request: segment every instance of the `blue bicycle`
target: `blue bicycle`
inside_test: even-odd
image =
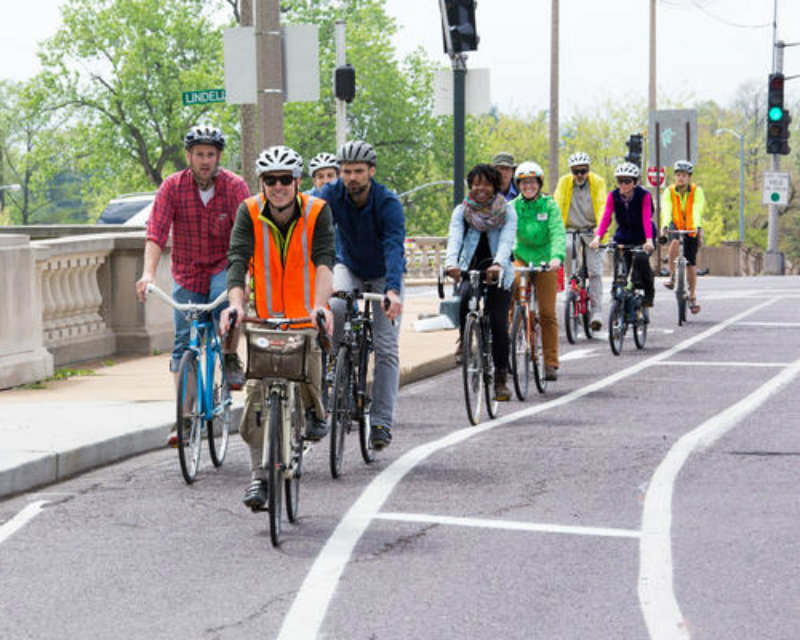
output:
[[[612,353],[616,356],[620,355],[628,326],[632,326],[635,345],[639,349],[643,349],[646,343],[648,327],[650,322],[648,309],[644,304],[644,296],[642,291],[635,286],[632,277],[633,254],[646,254],[645,250],[640,246],[633,247],[620,245],[613,242],[603,246],[607,246],[613,249],[614,269],[614,279],[612,287],[612,301],[608,323],[608,331],[609,343]],[[626,260],[624,255],[626,251],[631,254],[631,258]]]
[[[183,477],[187,485],[194,482],[199,464],[203,433],[207,434],[210,458],[215,467],[221,467],[227,451],[231,424],[231,393],[226,376],[221,342],[218,336],[217,325],[210,313],[227,300],[227,292],[223,292],[212,302],[207,304],[179,303],[155,285],[148,284],[146,291],[152,293],[177,310],[184,313],[190,324],[190,344],[181,359],[178,371],[176,414],[176,428],[180,466]]]

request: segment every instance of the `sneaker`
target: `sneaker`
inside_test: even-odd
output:
[[[267,481],[263,479],[253,479],[250,483],[243,497],[243,503],[248,507],[254,510],[263,509],[267,501]]]
[[[371,439],[373,447],[376,451],[379,451],[390,445],[392,440],[391,429],[390,427],[381,425],[373,425],[371,428]]]
[[[224,365],[228,384],[231,390],[241,390],[245,383],[245,376],[241,360],[239,358],[237,353],[231,353],[229,354],[224,354]]]
[[[512,396],[507,384],[507,371],[497,370],[494,385],[495,398],[497,401],[504,402],[509,401]]]
[[[602,327],[602,321],[599,316],[596,315],[592,317],[590,324],[592,331],[599,331]]]
[[[168,447],[174,448],[178,448],[178,442],[177,431],[173,426],[173,429],[169,432],[166,443]]]
[[[328,434],[329,429],[326,421],[318,419],[314,413],[313,409],[309,409],[306,415],[306,428],[305,439],[311,441],[315,442],[320,440]]]
[[[696,314],[700,312],[701,307],[700,306],[697,302],[695,298],[690,298],[689,301],[689,307],[692,314]]]
[[[663,282],[664,287],[670,290],[674,289],[675,285],[675,280],[674,275],[675,274],[671,275],[667,281]]]
[[[557,367],[545,366],[545,381],[556,381],[558,378]]]

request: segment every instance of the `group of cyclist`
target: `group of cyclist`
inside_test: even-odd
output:
[[[592,306],[591,329],[602,329],[604,247],[600,245],[613,220],[616,224],[613,241],[623,247],[623,261],[635,285],[644,290],[644,305],[652,308],[655,294],[654,273],[649,260],[659,233],[653,221],[652,195],[639,184],[640,167],[625,161],[613,170],[617,186],[608,193],[603,177],[591,171],[591,158],[582,151],[568,157],[569,173],[560,177],[553,197],[543,193],[544,171],[536,162],[528,161],[516,165],[511,153],[497,153],[490,164],[476,164],[467,175],[468,193],[463,202],[454,208],[450,221],[444,271],[460,284],[460,331],[455,356],[458,363],[462,357],[462,338],[471,284],[460,276],[468,270],[485,269],[487,282],[496,284],[487,290],[486,311],[490,321],[495,372],[495,398],[501,402],[511,399],[508,385],[509,355],[508,318],[516,287],[513,266],[546,265],[550,268],[533,274],[541,326],[546,380],[557,380],[559,365],[559,346],[556,307],[558,272],[567,256],[566,232],[576,233],[589,250],[584,252]],[[669,279],[664,283],[667,288],[674,288],[674,272],[678,246],[676,230],[691,231],[685,242],[690,310],[698,314],[700,307],[696,300],[696,255],[702,240],[702,214],[705,202],[702,189],[692,182],[693,164],[682,159],[674,164],[675,183],[664,191],[662,202],[662,235],[669,238]],[[644,252],[630,250],[640,246]]]

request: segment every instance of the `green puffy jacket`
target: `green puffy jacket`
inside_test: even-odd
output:
[[[517,231],[516,242],[513,250],[515,259],[530,263],[549,262],[557,257],[563,264],[566,254],[566,233],[561,213],[555,201],[551,196],[541,195],[532,200],[527,200],[520,195],[511,202],[517,213]]]

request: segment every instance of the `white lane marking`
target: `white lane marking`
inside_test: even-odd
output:
[[[410,522],[437,524],[465,527],[497,529],[516,531],[526,531],[544,533],[555,533],[588,536],[631,538],[640,538],[641,531],[612,528],[581,527],[550,524],[537,524],[527,522],[443,516],[436,515],[407,513],[384,512],[376,515],[375,519]]]
[[[692,453],[708,447],[800,374],[800,358],[741,401],[711,418],[678,440],[657,468],[649,484],[644,500],[640,546],[640,568],[638,586],[639,599],[651,640],[669,640],[688,639],[690,635],[674,593],[671,540],[672,500],[675,481],[684,464]]]
[[[655,363],[659,366],[703,366],[736,367],[750,367],[781,368],[790,366],[790,363],[761,363],[726,361],[720,362],[706,361],[702,362],[673,360],[673,361]]]
[[[412,468],[437,451],[459,443],[501,425],[534,415],[552,408],[568,404],[585,396],[610,386],[676,354],[720,332],[732,324],[766,307],[780,298],[765,301],[722,322],[664,351],[564,396],[523,409],[490,422],[463,428],[437,440],[417,446],[393,462],[370,483],[346,513],[316,558],[284,620],[277,640],[312,640],[316,638],[338,582],[349,560],[354,547],[395,487]]]
[[[5,541],[41,512],[44,505],[49,502],[44,500],[39,500],[29,504],[12,518],[0,526],[0,544],[4,543]]]
[[[783,328],[800,328],[800,322],[741,322],[737,325],[742,326],[770,327]]]
[[[560,356],[561,362],[566,361],[577,360],[581,359],[595,355],[601,355],[593,353],[599,350],[595,348],[591,348],[589,349],[578,349],[572,350]]]

